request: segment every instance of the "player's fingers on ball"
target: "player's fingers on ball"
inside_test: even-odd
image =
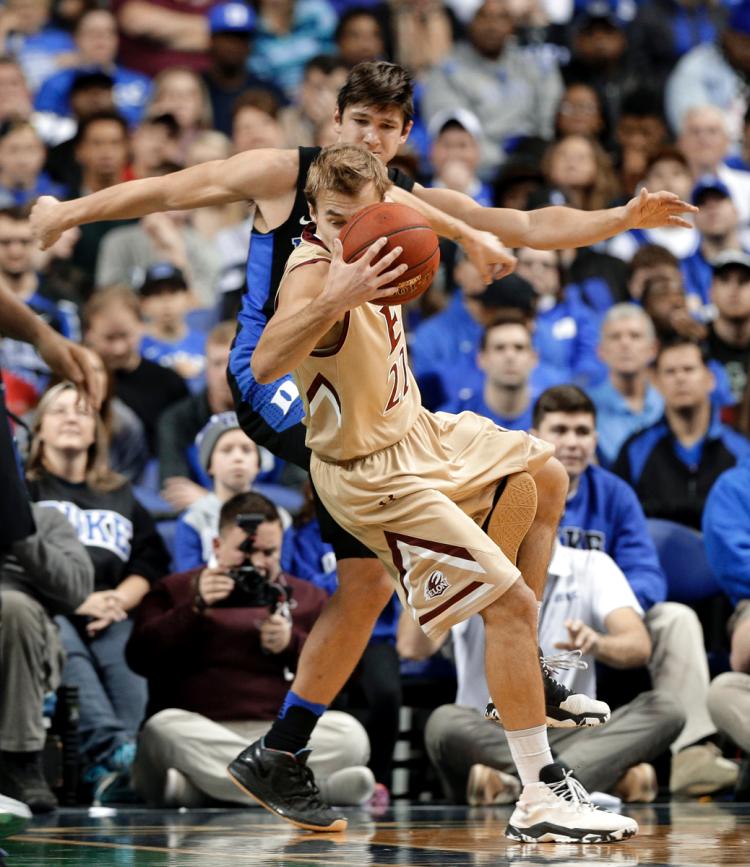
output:
[[[369,265],[374,258],[387,243],[387,237],[382,237],[374,241],[361,257],[361,261],[365,264]]]
[[[376,284],[379,288],[387,285],[396,280],[408,270],[408,265],[404,263],[391,270],[381,274],[378,276]]]
[[[386,254],[371,266],[378,273],[383,271],[393,263],[396,261],[403,251],[403,247],[397,246]]]

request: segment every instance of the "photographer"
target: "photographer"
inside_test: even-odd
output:
[[[232,496],[221,508],[218,537],[213,541],[214,557],[208,567],[169,576],[156,584],[141,604],[126,654],[131,667],[149,680],[148,718],[140,734],[132,778],[136,790],[150,804],[158,806],[199,806],[216,800],[250,806],[256,802],[232,784],[225,767],[247,743],[262,736],[281,705],[304,642],[327,597],[319,588],[282,572],[279,561],[283,533],[278,512],[271,502],[255,492]],[[311,741],[312,753],[309,761],[326,801],[342,804],[358,804],[367,800],[375,789],[372,774],[365,766],[369,757],[369,742],[362,726],[347,714],[331,711],[324,713]]]

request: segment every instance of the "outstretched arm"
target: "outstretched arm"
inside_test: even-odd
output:
[[[591,245],[632,228],[653,228],[667,226],[691,228],[692,224],[679,215],[695,212],[697,208],[681,200],[674,194],[666,192],[648,193],[645,189],[624,206],[596,211],[586,211],[560,206],[552,206],[529,211],[520,211],[515,209],[482,207],[464,194],[449,190],[415,186],[414,192],[417,197],[463,221],[475,229],[492,232],[506,245],[512,247],[528,246],[537,249],[564,249]]]
[[[41,196],[31,212],[32,231],[44,250],[54,243],[63,231],[74,226],[104,220],[138,218],[153,212],[197,208],[243,200],[260,200],[274,198],[294,189],[299,167],[298,150],[259,149],[249,152],[244,152],[225,160],[211,161],[163,176],[125,182],[77,199],[61,202],[50,196]]]
[[[460,245],[467,257],[478,269],[484,280],[488,283],[506,276],[516,268],[516,259],[503,245],[496,234],[475,228],[427,201],[399,187],[393,186],[388,190],[388,199],[413,208],[423,215],[436,234]]]
[[[409,267],[404,264],[388,270],[404,249],[396,247],[373,265],[373,260],[387,242],[387,238],[380,238],[357,261],[350,264],[344,263],[341,242],[336,238],[331,262],[318,262],[294,269],[283,281],[279,289],[277,310],[265,327],[251,360],[252,373],[258,383],[269,383],[292,371],[305,359],[344,316],[347,311],[377,297],[378,291],[398,278]]]

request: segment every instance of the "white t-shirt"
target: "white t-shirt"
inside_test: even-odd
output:
[[[550,567],[540,615],[539,640],[543,653],[550,656],[561,652],[554,644],[569,638],[565,624],[566,620],[579,619],[599,633],[606,633],[605,620],[614,610],[632,607],[642,618],[643,612],[625,576],[610,556],[599,550],[579,550],[557,545]],[[556,678],[575,692],[595,697],[596,691],[595,660],[591,654],[581,657],[589,666],[587,670],[564,670],[556,673]]]
[[[608,615],[619,608],[633,608],[642,618],[643,612],[623,573],[605,552],[572,549],[558,544],[553,555],[541,611],[539,635],[541,649],[546,656],[562,652],[553,645],[569,638],[564,622],[569,619],[579,619],[599,632],[606,632],[605,622]],[[452,627],[458,686],[456,703],[484,711],[489,692],[484,673],[484,626],[480,615],[475,616]],[[593,656],[588,655],[583,659],[590,664],[588,670],[569,670],[556,673],[556,678],[575,692],[596,696],[596,680]]]

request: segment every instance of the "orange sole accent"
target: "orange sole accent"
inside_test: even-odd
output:
[[[259,798],[246,789],[228,770],[227,772],[229,777],[234,784],[242,791],[271,813],[290,824],[301,829],[316,832],[342,832],[346,830],[348,825],[348,820],[344,818],[335,820],[332,824],[326,827],[315,826],[296,821],[279,813]]]
[[[488,523],[487,532],[491,539],[498,545],[509,560],[515,565],[519,549],[536,516],[537,504],[537,489],[533,478],[528,472],[522,471],[509,477],[504,490],[492,512]]]

